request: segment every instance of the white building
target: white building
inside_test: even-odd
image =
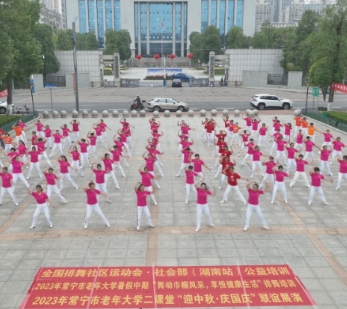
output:
[[[266,20],[270,20],[271,16],[271,8],[270,3],[265,1],[266,0],[259,0],[256,4],[256,25],[255,23],[256,31],[258,32],[262,31],[261,30],[262,23]]]

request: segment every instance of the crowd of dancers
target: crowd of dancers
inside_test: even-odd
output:
[[[201,138],[206,147],[215,147],[215,178],[221,177],[218,188],[222,190],[226,179],[228,183],[220,203],[227,203],[231,191],[235,192],[242,203],[247,204],[246,219],[243,231],[248,231],[251,214],[256,212],[264,228],[269,229],[259,204],[259,196],[268,192],[272,194],[271,203],[273,204],[280,190],[284,203],[288,203],[284,178],[291,177],[290,187],[293,187],[299,178],[303,179],[306,187],[310,189],[307,202],[310,206],[317,191],[323,203],[327,204],[321,184],[323,180],[333,183],[332,173],[330,167],[335,161],[340,165],[337,180],[336,190],[340,189],[343,177],[347,180],[347,156],[342,154],[343,144],[340,137],[334,137],[329,130],[319,131],[304,117],[298,116],[294,117],[294,125],[282,122],[275,116],[270,127],[258,117],[253,118],[242,115],[242,125],[226,116],[222,126],[218,126],[215,120],[206,118],[202,123],[203,128]],[[19,204],[15,195],[16,185],[19,179],[27,187],[28,193],[35,198],[37,205],[30,228],[35,228],[39,215],[43,210],[50,227],[53,227],[49,210],[49,204],[55,208],[51,198],[53,192],[59,197],[62,203],[67,203],[68,199],[63,195],[64,183],[68,182],[77,190],[79,189],[73,178],[85,176],[84,169],[89,167],[95,175],[95,181],[88,181],[83,188],[87,197],[87,207],[84,228],[88,228],[89,220],[94,210],[107,225],[111,225],[99,206],[99,197],[103,197],[111,204],[111,199],[107,187],[108,182],[111,177],[116,189],[120,189],[115,170],[125,177],[124,166],[129,167],[129,161],[132,157],[130,149],[133,147],[131,138],[134,127],[125,119],[120,120],[120,128],[112,139],[112,145],[109,145],[107,131],[111,130],[102,118],[98,123],[94,123],[85,136],[80,137],[80,123],[77,119],[70,122],[71,131],[66,124],[57,129],[51,129],[49,125],[43,125],[39,119],[35,124],[36,129],[28,139],[25,133],[25,124],[21,122],[13,126],[16,136],[14,141],[5,131],[2,135],[5,145],[1,164],[2,187],[0,197],[0,206],[7,192],[17,206]],[[185,204],[189,203],[191,190],[197,203],[197,220],[196,231],[200,230],[202,212],[206,215],[209,225],[214,227],[208,204],[208,197],[217,195],[217,188],[210,189],[205,181],[204,170],[213,171],[193,149],[195,143],[191,132],[196,130],[182,120],[178,124],[178,148],[177,155],[181,162],[176,178],[185,175]],[[146,217],[148,226],[154,227],[148,205],[148,199],[157,207],[156,191],[161,189],[159,181],[164,176],[160,157],[165,157],[160,141],[165,134],[160,130],[161,122],[157,119],[149,119],[150,135],[142,157],[144,163],[139,166],[139,181],[135,184],[134,189],[137,199],[137,230],[140,230],[142,212]],[[33,183],[28,183],[36,169],[39,178],[46,182],[45,186],[39,184],[32,190]],[[237,169],[242,169],[245,164],[252,166],[249,178],[242,177],[237,173]],[[248,194],[247,202],[239,188],[238,181],[245,181]],[[324,142],[320,147],[315,144],[315,134],[323,134]],[[318,149],[320,164],[316,166],[314,147]],[[101,157],[96,154],[99,147],[104,147],[105,151]],[[258,183],[251,179],[256,176],[262,180]],[[28,169],[27,177],[23,173],[23,167]],[[41,169],[44,160],[48,168]],[[311,164],[308,177],[305,170]],[[269,147],[268,156],[263,150]],[[52,161],[57,164],[53,169]],[[325,170],[329,177],[324,177]],[[243,156],[242,161],[236,158]],[[241,162],[238,167],[236,160]],[[59,170],[59,176],[55,173]]]

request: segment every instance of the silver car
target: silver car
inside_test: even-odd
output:
[[[7,110],[7,102],[0,101],[0,114],[6,114]]]
[[[148,103],[148,109],[155,111],[170,110],[171,110],[178,111],[176,110],[184,111],[188,111],[189,109],[188,104],[183,102],[177,101],[171,98],[153,98],[155,99],[151,99]]]
[[[256,94],[251,98],[250,105],[260,110],[263,110],[268,107],[276,107],[281,108],[287,110],[293,107],[293,101],[285,98],[280,98],[277,96],[269,94]]]

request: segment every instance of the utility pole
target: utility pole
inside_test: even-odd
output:
[[[79,111],[79,102],[78,83],[77,64],[77,58],[76,39],[76,35],[75,24],[78,17],[76,17],[74,22],[72,24],[73,36],[71,39],[74,45],[73,55],[74,69],[74,87],[75,95],[76,111],[80,112]]]

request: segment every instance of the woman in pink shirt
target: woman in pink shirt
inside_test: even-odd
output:
[[[268,227],[265,219],[262,214],[259,203],[259,196],[267,192],[268,190],[268,184],[266,181],[266,187],[264,191],[263,190],[259,190],[259,185],[254,181],[250,181],[246,186],[249,194],[247,210],[245,223],[243,231],[245,232],[248,230],[252,213],[255,212],[260,220],[263,227],[265,229],[269,230],[269,227]]]
[[[323,171],[325,167],[328,171],[328,173],[330,176],[334,176],[333,175],[330,168],[329,161],[329,157],[332,152],[332,150],[331,146],[329,151],[328,148],[325,144],[320,150],[320,173],[323,174]]]
[[[76,141],[79,140],[79,126],[80,122],[77,120],[75,119],[70,122],[70,123],[72,126],[72,132],[71,139],[72,137],[72,142],[73,144],[76,138]]]
[[[268,131],[268,128],[265,123],[263,123],[261,128],[259,130],[259,135],[258,146],[261,146],[262,143],[265,148],[266,146],[266,135]]]
[[[252,130],[252,123],[253,119],[249,116],[246,114],[247,117],[246,118],[242,115],[244,114],[242,114],[241,113],[242,119],[246,121],[246,128],[250,133]]]
[[[334,141],[332,142],[333,146],[333,151],[331,161],[330,163],[332,166],[333,162],[334,159],[337,155],[339,159],[342,155],[342,148],[347,147],[341,142],[341,138],[339,137],[338,137],[335,139],[333,138]]]
[[[304,136],[303,131],[302,129],[299,129],[299,132],[295,139],[294,138],[295,143],[294,148],[299,148],[301,154],[303,154],[303,140]]]
[[[13,148],[11,148],[9,153],[4,152],[4,151],[2,148],[1,151],[5,156],[9,157],[9,164],[10,164],[7,171],[12,172],[13,168],[12,163],[12,158],[16,157],[14,156],[19,156],[19,154],[16,150],[16,149],[12,147]]]
[[[47,184],[46,193],[49,199],[51,196],[52,192],[56,193],[59,197],[61,199],[62,203],[67,203],[66,199],[65,198],[61,193],[56,184],[55,180],[56,180],[60,179],[53,173],[53,168],[49,167],[51,168],[46,168],[43,172],[44,175],[46,179]],[[47,171],[48,169],[48,173]]]
[[[90,130],[87,135],[87,139],[88,138],[90,142],[89,143],[88,152],[91,148],[93,151],[95,159],[97,159],[96,146],[96,142],[97,138],[94,133],[93,134]]]
[[[22,172],[22,166],[27,166],[30,164],[25,164],[19,160],[19,156],[16,156],[12,158],[11,161],[13,168],[13,191],[15,190],[16,184],[19,178],[20,179],[28,189],[29,185],[24,176]]]
[[[161,161],[160,160],[158,155],[161,154],[158,150],[157,151],[154,145],[151,145],[146,147],[147,151],[151,154],[153,158],[156,158],[154,165],[157,169],[159,173],[162,177],[164,177],[163,172],[160,165],[162,165]]]
[[[290,136],[292,128],[292,127],[291,123],[287,123],[282,125],[285,129],[284,136],[284,140],[288,142],[290,141]]]
[[[194,165],[194,172],[203,180],[204,180],[204,176],[202,170],[202,166],[203,166],[211,172],[211,169],[200,159],[200,155],[199,154],[195,154],[194,157],[196,158],[192,160],[192,161]]]
[[[24,141],[20,140],[22,141],[19,141],[18,150],[20,156],[24,163],[27,164],[27,156],[26,154],[27,148],[24,142]],[[25,167],[28,168],[28,166]]]
[[[120,171],[123,177],[126,177],[123,169],[122,166],[121,161],[120,163],[121,157],[124,161],[124,157],[122,155],[121,151],[120,151],[118,146],[113,146],[113,149],[112,147],[108,150],[112,155],[113,156],[112,161],[112,169],[116,168],[117,167]],[[126,166],[129,167],[129,166],[126,160]]]
[[[299,151],[294,148],[294,143],[290,143],[289,146],[286,143],[285,147],[287,151],[287,168],[286,172],[288,175],[291,171],[291,167],[293,166],[295,172],[296,168],[295,154]]]
[[[258,134],[258,127],[261,121],[260,117],[259,119],[255,118],[256,119],[252,119],[252,129],[250,138],[251,136],[254,140]]]
[[[147,221],[148,226],[154,228],[149,210],[147,204],[147,199],[146,201],[147,196],[153,194],[149,191],[144,190],[146,189],[145,185],[138,181],[135,185],[134,190],[137,196],[137,230],[140,230],[142,211],[146,215]]]
[[[13,177],[8,171],[7,167],[3,167],[2,169],[2,173],[0,173],[0,177],[2,178],[2,186],[0,196],[0,205],[2,205],[2,201],[5,194],[6,193],[8,193],[10,195],[14,202],[16,206],[18,206],[18,202],[13,192],[12,184],[14,183],[13,178]]]
[[[312,167],[310,172],[311,178],[311,186],[310,193],[308,201],[308,205],[311,205],[312,202],[314,197],[315,192],[317,191],[320,197],[323,202],[323,204],[327,205],[328,204],[326,201],[321,185],[321,180],[323,180],[333,183],[333,179],[326,179],[322,174],[321,176],[320,169],[317,167]]]
[[[27,177],[27,179],[30,179],[32,171],[34,167],[36,168],[39,174],[40,178],[43,178],[42,173],[40,169],[39,158],[40,153],[37,150],[35,146],[32,146],[31,151],[27,151],[27,155],[30,155],[30,168]]]
[[[120,129],[119,129],[117,133],[119,135],[120,139],[123,144],[123,145],[125,148],[129,157],[131,157],[131,154],[127,143],[126,136],[127,138],[125,131]]]
[[[157,141],[157,149],[161,152],[163,152],[162,149],[159,138],[160,138],[164,135],[164,131],[163,133],[162,131],[160,135],[159,132],[156,130],[152,132],[153,139],[156,139]],[[129,140],[128,142],[129,147],[130,145]],[[128,136],[129,137],[128,135],[127,140],[128,140]]]
[[[186,190],[186,194],[185,203],[188,204],[190,192],[191,189],[195,194],[197,194],[196,187],[195,189],[194,182],[194,177],[199,176],[193,171],[194,167],[191,165],[189,165],[187,170],[186,166],[184,169],[186,176],[186,182],[185,186]]]
[[[100,208],[99,204],[98,203],[98,195],[102,195],[106,197],[107,197],[107,194],[101,192],[95,188],[95,183],[91,181],[89,181],[83,188],[87,195],[87,209],[86,216],[84,224],[84,228],[87,229],[88,227],[90,217],[93,211],[95,211],[101,218],[105,223],[107,227],[110,227],[109,221],[107,219]]]
[[[93,127],[93,128],[95,131],[97,139],[97,141],[102,143],[103,144],[106,149],[107,147],[107,142],[103,139],[102,134],[103,129],[99,124],[95,124],[94,122]]]
[[[286,164],[286,161],[285,148],[284,148],[287,143],[287,142],[283,140],[282,136],[279,136],[277,140],[277,147],[276,158],[276,162],[277,164],[281,156],[283,160],[283,164]]]
[[[37,120],[37,122],[35,124],[37,128],[36,132],[38,137],[40,137],[38,136],[44,137],[43,131],[42,130],[44,126],[40,121],[41,120]]]
[[[246,143],[248,143],[248,139],[251,134],[249,131],[245,130],[244,130],[238,134],[241,136],[242,140],[240,150],[238,154],[238,156],[239,158],[242,151],[246,146]]]
[[[262,176],[263,178],[264,176],[264,172],[263,174],[262,166],[260,162],[260,157],[263,156],[264,156],[268,157],[261,152],[260,151],[259,146],[255,146],[253,147],[252,164],[252,170],[250,178],[253,178],[255,172],[257,168],[258,168]]]
[[[81,156],[76,146],[70,146],[69,151],[68,151],[72,157],[72,160],[71,167],[75,167],[78,171],[80,173],[81,177],[84,177],[84,173],[81,166]]]
[[[147,157],[145,157],[146,153],[145,151],[142,156],[146,163],[145,164],[145,165],[148,169],[149,173],[152,174],[153,178],[153,181],[158,189],[162,189],[161,188],[158,181],[155,177],[154,170],[154,166],[157,160],[155,156],[150,153],[148,153]]]
[[[53,166],[52,165],[49,159],[45,150],[46,148],[46,141],[48,141],[44,138],[38,138],[37,145],[37,149],[39,153],[39,161],[40,165],[41,163],[42,158],[44,158],[46,162],[49,166]]]
[[[43,132],[45,133],[45,137],[49,144],[50,149],[52,149],[52,131],[49,126],[50,125],[46,125],[45,128],[45,130]]]
[[[343,156],[342,159],[342,161],[339,157],[337,160],[338,163],[340,163],[339,173],[338,178],[336,190],[339,190],[341,185],[342,178],[345,178],[347,181],[347,156]]]
[[[208,196],[215,196],[217,191],[215,187],[213,187],[213,192],[209,191],[207,186],[205,182],[200,181],[198,181],[194,184],[197,192],[197,227],[195,231],[197,232],[200,230],[201,224],[201,219],[202,213],[203,211],[206,216],[209,224],[209,226],[214,227],[210,213],[207,198],[208,200]]]
[[[251,158],[252,160],[253,153],[253,149],[256,145],[254,144],[254,140],[251,138],[249,142],[244,143],[248,148],[248,150],[241,164],[241,166],[243,166],[248,158]]]
[[[69,168],[70,168],[77,172],[77,169],[71,166],[69,162],[67,160],[66,156],[62,155],[56,159],[60,166],[60,191],[62,191],[64,186],[63,185],[64,179],[66,179],[70,181],[70,183],[75,187],[76,191],[78,188],[77,184],[75,183],[71,177],[69,170]]]
[[[183,161],[179,170],[178,175],[177,173],[176,177],[180,177],[180,176],[182,172],[186,166],[191,164],[192,161],[191,156],[195,153],[192,151],[191,150],[189,146],[181,151],[183,155]]]
[[[295,156],[296,170],[294,177],[291,182],[289,187],[293,187],[294,183],[295,184],[299,177],[301,177],[303,178],[307,188],[311,187],[310,186],[307,176],[305,172],[305,165],[309,164],[308,163],[307,161],[303,160],[304,157],[301,153],[299,156]]]
[[[312,160],[311,164],[314,164],[314,157],[313,146],[319,149],[319,147],[315,145],[315,143],[311,141],[310,137],[308,136],[307,135],[306,140],[304,143],[306,147],[305,149],[305,153],[304,160],[305,160],[310,156]]]
[[[94,167],[95,162],[93,162],[91,166],[91,170],[94,172],[96,179],[95,184],[96,182],[96,189],[101,191],[105,193],[107,196],[107,200],[110,204],[111,203],[110,196],[107,190],[105,179],[105,175],[110,172],[106,170],[102,170],[102,168],[101,164],[97,164],[96,169]]]
[[[120,189],[117,179],[113,170],[114,168],[113,164],[113,160],[110,158],[110,154],[106,153],[104,153],[102,157],[102,160],[104,164],[105,168],[105,169],[108,173],[105,176],[105,183],[107,187],[107,183],[110,177],[112,177],[112,181],[113,180],[116,187],[116,189]]]
[[[333,139],[333,135],[331,134],[329,129],[324,130],[326,131],[321,131],[317,130],[315,131],[323,135],[324,137],[324,141],[322,147],[326,145],[327,146],[332,146],[331,138],[332,139]]]
[[[260,188],[262,188],[265,184],[267,181],[267,179],[271,179],[270,180],[273,186],[274,184],[274,176],[273,167],[277,165],[274,161],[274,157],[270,156],[269,157],[269,161],[265,162],[264,160],[262,163],[262,165],[266,166],[266,170],[262,181],[259,187]]]
[[[88,164],[88,166],[91,166],[89,158],[88,153],[89,142],[84,139],[84,138],[77,141],[79,142],[77,142],[80,147],[80,152],[81,168],[85,167],[84,166],[84,162],[85,160]]]
[[[63,155],[62,142],[61,140],[65,138],[60,134],[59,130],[56,130],[54,135],[53,133],[54,142],[54,145],[51,152],[50,156],[51,158],[56,148],[58,148],[60,152],[61,155]]]
[[[50,217],[49,211],[48,202],[52,205],[53,208],[55,208],[54,204],[52,202],[49,198],[46,193],[44,193],[41,185],[37,185],[36,188],[36,192],[32,192],[30,188],[32,184],[31,183],[28,189],[28,193],[34,197],[37,203],[37,205],[33,218],[32,224],[30,228],[31,229],[35,228],[36,224],[39,214],[43,211],[49,224],[50,228],[52,228],[53,224]]]
[[[280,137],[284,138],[282,137],[284,136],[280,133],[280,129],[279,129],[275,131],[277,132],[270,136],[274,138],[273,142],[270,152],[269,156],[270,154],[270,157],[277,146],[277,142]]]
[[[102,134],[105,142],[107,143],[107,133],[106,129],[110,130],[111,132],[111,130],[104,121],[104,119],[101,119],[99,123],[99,126],[102,130]]]
[[[126,124],[124,130],[124,131],[126,135],[126,139],[128,146],[128,147],[132,148],[133,147],[131,137],[131,129],[129,125],[130,124]],[[154,135],[154,132],[157,132],[157,130],[153,130],[155,131],[152,131],[152,135]],[[160,148],[160,143],[159,146]]]
[[[141,182],[145,187],[145,191],[151,192],[150,196],[155,206],[157,206],[157,201],[156,201],[152,184],[151,180],[155,178],[149,171],[148,167],[145,166],[147,165],[141,165],[141,166],[138,171],[142,177],[142,182]]]
[[[24,128],[26,127],[26,124],[21,121],[23,120],[19,119],[18,122],[18,126],[22,128],[23,129],[22,133],[22,137],[24,142],[27,142],[27,140]]]
[[[288,174],[284,172],[283,171],[283,167],[282,165],[278,165],[278,170],[275,169],[277,165],[273,167],[273,169],[275,177],[275,182],[272,194],[272,197],[271,204],[274,204],[274,200],[275,200],[278,189],[280,189],[282,193],[284,200],[285,203],[288,203],[285,184],[284,181],[285,176],[286,177],[288,177]]]
[[[69,134],[71,131],[67,126],[65,123],[61,128],[63,134],[62,134],[64,138],[62,142],[63,149],[64,149],[65,141],[68,141],[69,142],[69,146],[71,146],[71,140]]]

